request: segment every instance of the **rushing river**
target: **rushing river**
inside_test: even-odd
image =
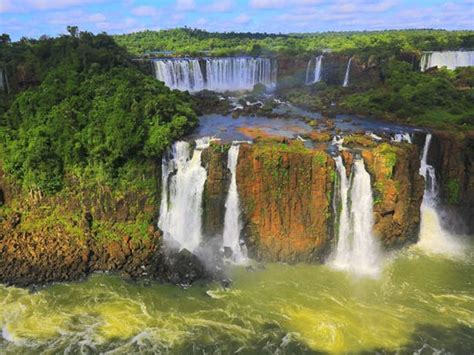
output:
[[[169,351],[173,353],[255,353],[317,353],[372,352],[376,350],[401,351],[411,353],[421,349],[421,354],[432,354],[435,349],[458,354],[472,353],[474,346],[474,298],[473,277],[474,269],[472,248],[465,255],[449,258],[424,254],[415,247],[392,257],[387,263],[379,279],[359,279],[344,272],[333,270],[329,266],[268,264],[265,269],[249,272],[242,268],[235,268],[232,276],[234,283],[231,289],[225,290],[218,285],[196,285],[186,291],[170,285],[154,283],[147,285],[126,282],[115,276],[95,275],[86,282],[50,286],[33,293],[23,289],[0,286],[0,325],[2,332],[0,339],[0,353],[36,353],[42,351],[49,353],[93,353],[97,352],[126,353]]]

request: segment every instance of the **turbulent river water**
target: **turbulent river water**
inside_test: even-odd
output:
[[[391,257],[379,278],[359,278],[325,265],[301,265],[267,264],[265,270],[247,271],[241,267],[234,268],[231,276],[234,281],[232,288],[225,290],[216,284],[198,284],[184,291],[172,285],[131,283],[110,275],[94,275],[87,282],[53,285],[32,293],[24,289],[0,286],[0,325],[2,332],[0,339],[0,353],[36,353],[42,351],[49,353],[91,353],[100,352],[123,353],[146,353],[162,351],[176,353],[296,353],[319,353],[372,352],[376,350],[401,351],[405,353],[433,354],[437,351],[460,354],[471,353],[474,346],[474,328],[473,248],[466,248],[464,254],[451,258],[427,254],[415,246]]]

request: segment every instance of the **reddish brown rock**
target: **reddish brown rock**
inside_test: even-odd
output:
[[[325,152],[305,149],[301,144],[292,145],[271,143],[260,143],[253,146],[245,145],[241,146],[237,170],[237,180],[246,226],[247,244],[253,256],[263,260],[292,262],[317,260],[327,251],[330,225],[331,175],[333,168],[333,162]]]
[[[382,143],[371,149],[362,150],[362,153],[367,169],[371,175],[374,194],[374,212],[375,218],[374,233],[383,243],[388,248],[397,247],[417,240],[420,220],[420,208],[423,196],[424,186],[424,180],[419,174],[419,151],[416,145],[405,144],[393,145]]]

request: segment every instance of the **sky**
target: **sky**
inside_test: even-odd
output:
[[[64,33],[67,25],[77,25],[80,29],[96,33],[105,32],[112,34],[135,32],[147,29],[156,30],[187,26],[220,32],[229,31],[286,33],[297,32],[314,32],[344,30],[368,30],[418,28],[464,29],[474,29],[474,0],[460,0],[454,1],[436,0],[285,0],[0,0],[0,33],[9,33],[13,40],[17,40],[24,36],[36,38],[44,34],[52,36]]]

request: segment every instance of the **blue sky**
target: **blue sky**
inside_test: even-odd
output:
[[[363,30],[419,28],[474,29],[474,0],[445,1],[441,0],[312,0],[111,0],[0,0],[0,33],[9,33],[15,41],[23,36],[38,37],[43,34],[52,35],[64,33],[67,25],[78,25],[80,29],[94,32],[125,33],[149,29],[154,30],[186,26],[214,31],[253,31],[282,33],[295,32],[308,32],[338,30]]]

